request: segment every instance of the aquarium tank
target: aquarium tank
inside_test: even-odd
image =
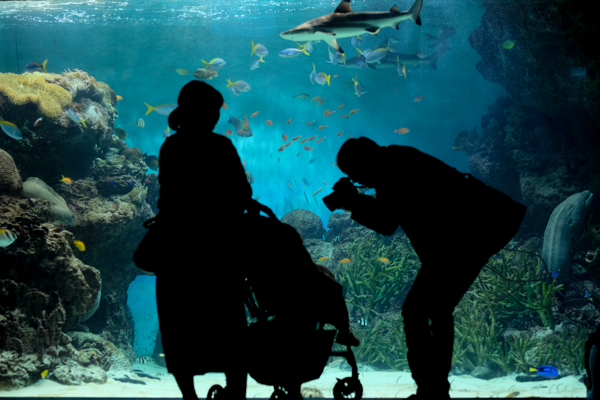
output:
[[[183,86],[194,79],[208,83],[224,96],[215,132],[233,143],[256,200],[270,208],[278,219],[296,229],[313,263],[326,267],[342,287],[352,330],[362,343],[353,348],[356,372],[346,358],[331,354],[314,378],[301,384],[303,398],[404,398],[416,392],[408,364],[402,306],[422,263],[401,226],[391,235],[381,235],[353,221],[349,210],[330,211],[322,200],[344,175],[335,161],[341,145],[351,138],[368,137],[381,146],[411,146],[505,193],[528,209],[515,238],[490,259],[454,311],[455,336],[449,380],[451,397],[586,397],[584,345],[600,321],[600,211],[597,199],[600,189],[599,33],[595,2],[563,0],[297,0],[132,0],[0,1],[0,397],[182,397],[176,381],[167,370],[157,315],[156,278],[137,269],[131,257],[147,231],[143,224],[158,213],[160,147],[175,133],[167,124]],[[220,398],[212,388],[225,386],[225,374],[216,372],[194,377],[198,397]],[[285,391],[248,377],[247,398],[285,398]],[[189,172],[191,196],[211,196],[201,181],[211,170]],[[431,242],[443,242],[453,235],[453,226],[430,225]],[[293,369],[292,344],[286,345],[276,369]],[[189,318],[208,325],[197,306],[190,306]],[[414,170],[397,170],[397,186]],[[461,262],[450,252],[446,268],[454,268]],[[353,25],[335,16],[355,14]],[[306,22],[307,29],[290,34],[290,30]],[[198,157],[219,156],[199,148]],[[332,342],[331,351],[344,351],[346,347]],[[377,191],[368,187],[363,193],[377,198]],[[341,391],[338,381],[354,389]],[[248,308],[248,324],[256,323]],[[190,343],[195,348],[211,344]]]

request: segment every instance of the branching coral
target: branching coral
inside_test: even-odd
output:
[[[0,92],[7,96],[12,104],[19,106],[29,103],[36,104],[42,114],[51,118],[55,118],[59,116],[63,108],[72,101],[72,97],[70,93],[56,84],[48,83],[42,74],[38,73],[28,73],[20,75],[11,73],[0,73]]]

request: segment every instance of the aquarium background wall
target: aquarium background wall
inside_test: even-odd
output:
[[[9,1],[0,3],[0,237],[0,388],[9,395],[41,386],[52,391],[64,387],[85,389],[90,383],[126,388],[127,397],[143,396],[138,380],[167,398],[180,396],[172,376],[166,372],[156,310],[155,278],[144,275],[132,262],[133,253],[146,231],[141,224],[157,214],[159,148],[170,134],[166,104],[176,104],[181,87],[195,78],[204,80],[222,93],[225,101],[214,132],[228,137],[236,148],[256,198],[298,231],[314,262],[328,267],[343,286],[352,328],[363,342],[354,351],[361,370],[366,397],[406,397],[414,392],[407,364],[401,306],[421,263],[401,228],[385,237],[351,221],[349,212],[330,212],[321,200],[344,175],[336,165],[336,154],[346,139],[366,136],[381,145],[411,145],[505,193],[529,207],[524,222],[509,247],[493,257],[455,311],[456,337],[451,375],[452,397],[540,396],[585,397],[583,345],[598,323],[600,212],[596,196],[600,189],[598,77],[598,30],[591,1],[423,0],[420,26],[409,19],[392,28],[337,40],[346,55],[346,62],[324,41],[294,43],[279,34],[311,19],[335,11],[338,1],[180,1]],[[308,384],[304,397],[332,397],[325,375],[347,372],[347,366],[332,356],[321,379]],[[194,197],[211,196],[211,188],[201,185],[207,170],[189,170],[190,199],[182,199],[182,209],[194,210]],[[351,1],[353,11],[409,10],[413,1]],[[387,53],[380,63],[357,64],[366,48]],[[432,241],[453,235],[453,226],[431,226]],[[560,248],[567,249],[562,271],[547,263]],[[256,69],[252,43],[264,45],[268,51]],[[543,364],[555,367],[560,375],[548,377],[530,370]],[[229,121],[232,117],[248,123],[249,137]],[[196,158],[218,157],[210,148],[197,148]],[[249,396],[269,397],[268,391],[249,385]],[[190,317],[203,323],[200,309],[190,304]],[[280,57],[281,50],[302,49],[296,57]],[[414,170],[397,170],[398,186]],[[548,240],[563,231],[560,246]],[[312,70],[323,76],[311,83]],[[211,379],[198,376],[197,387]],[[251,89],[236,90],[244,80]]]

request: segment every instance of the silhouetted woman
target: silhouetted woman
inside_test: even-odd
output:
[[[168,371],[174,375],[185,400],[197,400],[193,382],[194,376],[208,372],[226,372],[229,398],[245,400],[246,382],[246,367],[242,365],[245,333],[247,326],[244,305],[243,277],[235,270],[242,256],[235,254],[236,242],[243,240],[243,232],[236,232],[234,218],[242,214],[251,198],[252,191],[235,148],[228,138],[212,132],[219,118],[219,112],[224,100],[219,92],[205,82],[193,81],[183,86],[178,99],[178,107],[169,115],[169,126],[176,133],[166,139],[160,150],[159,167],[160,197],[158,201],[159,215],[157,220],[170,256],[161,262],[156,285],[159,320]]]

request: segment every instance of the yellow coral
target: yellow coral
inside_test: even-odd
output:
[[[20,75],[11,73],[0,73],[0,92],[7,96],[10,102],[16,105],[23,105],[30,102],[36,104],[42,114],[51,118],[56,118],[61,114],[62,108],[72,102],[72,96],[68,91],[57,85],[46,82],[44,78],[44,74],[39,73],[31,74],[24,74]]]

